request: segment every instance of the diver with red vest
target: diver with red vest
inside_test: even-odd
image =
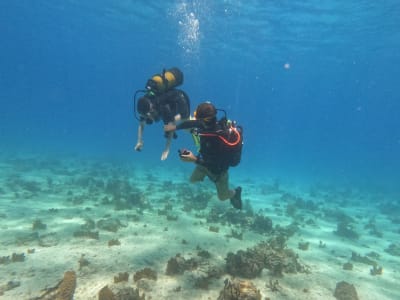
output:
[[[155,122],[162,120],[164,124],[174,124],[179,121],[187,119],[190,115],[190,102],[189,98],[185,92],[175,88],[183,83],[183,73],[177,68],[172,68],[168,70],[163,70],[162,74],[157,74],[147,81],[145,90],[137,90],[134,97],[134,108],[135,116],[139,123],[137,144],[134,149],[141,152],[144,144],[143,135],[145,125],[150,125]],[[165,148],[161,156],[161,160],[167,159],[169,152],[172,138],[176,138],[175,132],[169,132],[164,135],[167,139]],[[142,92],[143,96],[136,100],[137,96]]]
[[[229,176],[228,171],[230,166],[235,166],[240,163],[243,140],[243,133],[242,127],[238,126],[234,123],[227,120],[226,116],[218,121],[217,118],[217,110],[214,105],[209,102],[204,102],[197,106],[194,120],[187,120],[177,125],[173,124],[166,124],[164,127],[165,132],[171,132],[182,129],[192,129],[192,133],[199,141],[199,153],[197,156],[188,150],[179,150],[180,159],[185,162],[194,162],[196,166],[190,178],[190,182],[194,182],[203,181],[206,176],[215,184],[217,190],[218,198],[223,201],[229,199],[233,207],[237,209],[242,209],[241,193],[242,189],[240,186],[234,189],[229,189]]]

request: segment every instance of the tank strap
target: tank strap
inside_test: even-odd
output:
[[[221,135],[216,133],[199,133],[198,135],[207,137],[211,137],[212,136],[217,137],[221,140],[227,145],[232,147],[235,146],[240,143],[241,137],[239,131],[234,127],[233,127],[229,129],[231,130],[235,133],[236,137],[236,140],[232,142],[229,141]]]

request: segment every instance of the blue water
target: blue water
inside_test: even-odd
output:
[[[209,99],[245,127],[245,146],[241,165],[234,170],[239,173],[321,180],[381,186],[390,191],[399,191],[400,165],[399,71],[400,59],[400,5],[397,0],[375,1],[259,1],[255,0],[199,1],[147,1],[3,0],[0,4],[0,86],[1,112],[0,129],[1,149],[2,153],[45,153],[55,155],[68,152],[93,156],[104,155],[131,161],[137,160],[150,165],[163,164],[168,168],[180,163],[174,153],[179,148],[190,145],[190,139],[182,132],[173,145],[170,158],[165,162],[159,161],[164,141],[160,123],[145,129],[145,147],[140,154],[133,151],[137,134],[137,122],[134,117],[132,97],[135,90],[143,88],[148,78],[166,68],[177,66],[184,72],[185,81],[182,87],[190,96],[193,110],[198,103]]]

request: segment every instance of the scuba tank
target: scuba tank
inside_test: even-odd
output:
[[[167,70],[163,69],[162,73],[153,75],[147,82],[144,90],[137,90],[134,95],[134,112],[136,120],[140,120],[137,114],[137,98],[140,93],[145,97],[149,98],[153,101],[156,101],[156,96],[161,94],[182,84],[183,82],[183,74],[181,70],[175,67],[174,67]]]
[[[151,93],[160,94],[178,86],[183,83],[183,73],[177,68],[176,67],[166,70],[164,69],[161,74],[157,74],[153,76],[147,81],[146,85],[146,89]]]

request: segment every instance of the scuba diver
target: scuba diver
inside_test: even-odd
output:
[[[135,92],[134,101],[135,117],[139,122],[137,143],[134,149],[137,151],[141,151],[144,145],[143,138],[144,127],[158,121],[162,120],[165,125],[170,124],[174,124],[179,121],[189,118],[190,114],[190,102],[189,98],[185,92],[175,88],[183,83],[183,73],[177,68],[172,68],[168,70],[163,70],[162,74],[157,74],[147,81],[146,90],[139,90]],[[176,138],[176,133],[172,131],[165,133],[167,141],[161,156],[161,160],[167,159],[169,152],[172,138]],[[136,101],[136,98],[139,93],[145,94]],[[139,117],[137,115],[138,111]]]
[[[215,184],[219,200],[225,200],[229,199],[233,207],[237,209],[242,209],[242,201],[241,196],[242,188],[239,186],[234,189],[229,189],[229,176],[228,171],[229,167],[238,165],[240,161],[243,143],[242,126],[236,126],[235,122],[228,121],[224,110],[225,115],[221,120],[217,121],[217,109],[209,101],[199,104],[194,114],[195,120],[187,120],[177,125],[171,123],[164,126],[164,132],[171,132],[182,129],[191,129],[195,140],[198,139],[199,147],[199,154],[195,155],[191,151],[184,149],[179,151],[179,155],[182,161],[187,162],[194,162],[196,166],[190,178],[190,182],[194,182],[203,181],[206,176]]]

